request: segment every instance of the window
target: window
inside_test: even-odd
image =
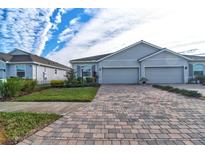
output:
[[[22,78],[26,77],[25,76],[25,70],[26,70],[24,65],[19,65],[17,66],[16,67],[16,76]]]
[[[91,77],[92,70],[92,66],[90,65],[83,65],[85,66],[81,66],[81,70],[83,73],[83,77]]]
[[[57,69],[55,69],[55,74],[57,74]]]
[[[194,64],[193,67],[194,76],[197,76],[204,75],[204,65],[202,64]]]
[[[86,64],[88,65],[79,65],[75,66],[78,67],[75,69],[77,69],[76,73],[77,77],[83,77],[81,76],[86,77],[91,77],[92,75],[92,65]]]
[[[86,69],[84,70],[83,71],[83,76],[86,77],[90,77],[91,75],[91,69]]]

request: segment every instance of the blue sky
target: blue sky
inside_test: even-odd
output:
[[[67,35],[73,36],[77,34],[79,29],[78,23],[82,24],[89,21],[92,17],[92,13],[85,9],[60,9],[58,8],[53,10],[49,9],[34,9],[36,10],[30,9],[1,9],[0,12],[1,17],[0,18],[1,23],[0,26],[1,30],[0,31],[0,39],[1,43],[0,47],[0,51],[10,51],[15,48],[19,48],[33,53],[36,53],[42,56],[46,56],[49,52],[61,50],[65,45],[65,43],[69,42],[70,37]],[[21,42],[22,37],[26,36],[25,42]],[[37,26],[26,26],[33,23]],[[27,30],[24,34],[22,31],[22,28]],[[20,25],[14,25],[17,21],[23,21],[16,23]],[[45,37],[43,38],[39,40],[39,37]],[[22,18],[27,18],[27,21]],[[29,29],[32,30],[29,33]],[[69,32],[68,29],[72,29]],[[29,15],[34,15],[33,17]],[[65,31],[67,33],[62,33]],[[29,43],[29,48],[27,47]],[[43,46],[40,44],[43,43]]]
[[[195,50],[187,53],[193,54],[200,54],[205,53],[205,28],[204,30],[205,24],[202,19],[205,11],[198,9],[193,11],[187,10],[150,9],[108,9],[70,8],[66,9],[62,8],[50,9],[0,9],[0,52],[8,52],[16,48],[17,48],[54,60],[67,65],[69,60],[75,58],[113,52],[123,47],[138,41],[143,40],[153,43],[160,46],[169,48],[177,52],[188,51],[186,50],[194,49]]]

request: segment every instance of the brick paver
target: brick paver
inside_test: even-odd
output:
[[[153,88],[150,86],[122,85],[102,85],[100,88],[93,102],[72,112],[67,114],[55,122],[29,137],[20,143],[18,144],[76,144],[95,145],[103,144],[107,145],[124,144],[137,144],[141,145],[148,144],[152,145],[157,144],[163,145],[164,144],[174,145],[177,144],[181,145],[186,144],[205,144],[205,101],[200,99],[190,98]]]

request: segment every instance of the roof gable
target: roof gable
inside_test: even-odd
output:
[[[189,58],[193,60],[194,61],[205,61],[205,56],[201,56],[193,55],[184,55],[184,56]]]
[[[156,45],[150,43],[143,40],[140,41],[135,43],[121,49],[113,53],[98,60],[97,62],[99,62],[108,58],[117,54],[120,54],[118,53],[129,51],[127,50],[133,47],[137,46],[141,44],[144,44],[157,49],[159,50],[163,49],[162,48]]]
[[[121,49],[116,51],[116,52],[105,54],[94,56],[88,57],[77,59],[70,60],[70,63],[85,62],[99,62],[105,59],[117,54],[127,50],[128,49],[143,43],[144,44],[145,44],[151,47],[155,48],[159,50],[163,48],[160,47],[145,41],[141,40],[141,41],[135,43]]]
[[[16,49],[10,52],[8,53],[11,55],[29,55],[29,53],[19,49]]]
[[[138,60],[139,62],[140,60],[140,62],[150,58],[161,53],[166,51],[170,53],[180,57],[188,60],[193,60],[185,56],[175,52],[166,48],[165,48],[159,51],[144,57]]]
[[[11,61],[9,60],[13,57],[12,56],[6,53],[1,53],[0,51],[0,60],[5,61],[6,62],[7,61]]]
[[[0,53],[0,60],[11,63],[23,63],[27,62],[34,63],[43,64],[43,65],[55,67],[61,69],[70,69],[70,68],[66,66],[51,60],[35,55],[18,49],[16,49],[8,53]]]

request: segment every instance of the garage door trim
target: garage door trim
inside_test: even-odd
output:
[[[102,80],[102,84],[137,84],[139,82],[140,74],[139,75],[140,72],[139,67],[131,67],[133,66],[129,67],[125,66],[127,67],[121,67],[117,66],[119,67],[115,67],[111,66],[113,67],[102,67],[102,75],[101,73]],[[105,69],[117,69],[115,70],[124,69],[135,69],[136,73],[136,82],[130,83],[122,83],[124,82],[120,83],[108,83],[104,81],[106,81],[104,77],[106,77],[104,75]]]
[[[183,76],[181,76],[182,78],[182,83],[184,83],[184,66],[178,65],[179,66],[174,65],[176,66],[147,66],[143,69],[145,69],[145,77],[147,77],[147,73],[146,75],[147,71],[146,69],[149,68],[181,68],[182,70],[182,74],[179,74]]]

